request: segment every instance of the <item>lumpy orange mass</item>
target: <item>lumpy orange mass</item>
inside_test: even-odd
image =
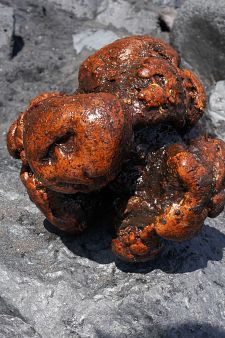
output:
[[[223,210],[225,201],[225,142],[201,134],[191,139],[188,131],[193,128],[204,113],[205,95],[203,87],[195,74],[188,70],[180,68],[178,55],[167,43],[155,38],[144,36],[133,36],[118,40],[104,47],[86,59],[82,64],[79,71],[79,88],[71,95],[56,93],[44,93],[33,99],[27,108],[9,128],[7,139],[9,154],[22,161],[21,178],[31,199],[53,225],[68,233],[77,234],[84,230],[95,220],[109,212],[115,225],[116,237],[112,241],[112,250],[121,259],[132,262],[152,259],[160,253],[168,240],[179,241],[190,239],[200,231],[207,216],[215,217]]]

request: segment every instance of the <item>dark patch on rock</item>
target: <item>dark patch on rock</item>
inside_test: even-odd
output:
[[[158,19],[158,21],[160,28],[162,32],[170,32],[170,29],[165,21],[166,20],[162,20],[164,19],[160,16]]]
[[[13,44],[11,57],[13,58],[23,49],[24,45],[24,41],[22,37],[21,36],[13,35],[12,40],[12,44]]]

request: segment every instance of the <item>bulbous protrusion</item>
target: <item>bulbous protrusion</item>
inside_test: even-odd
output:
[[[11,154],[17,156],[22,153],[36,177],[47,187],[52,190],[66,193],[87,192],[100,189],[115,177],[132,140],[130,123],[118,99],[111,94],[99,93],[100,94],[54,95],[46,94],[32,101],[28,108],[11,127],[8,133],[8,147]]]
[[[177,53],[165,42],[156,38],[145,36],[132,36],[130,37],[118,40],[102,48],[86,59],[80,67],[79,74],[79,86],[78,91],[86,93],[91,92],[108,92],[118,96],[125,106],[133,121],[133,125],[142,124],[152,125],[162,122],[170,122],[179,130],[191,128],[197,122],[204,112],[205,102],[205,95],[203,87],[197,78],[192,72],[185,70],[179,69],[179,58]]]
[[[211,217],[215,217],[223,210],[225,201],[224,189],[225,185],[225,143],[221,140],[209,138],[201,138],[191,142],[189,146],[182,144],[172,144],[149,154],[147,166],[142,169],[134,194],[128,199],[127,203],[123,208],[119,208],[121,222],[118,228],[118,236],[112,243],[113,251],[121,258],[128,261],[144,261],[155,257],[161,249],[161,243],[160,238],[176,241],[183,241],[193,238],[201,229],[207,216]]]

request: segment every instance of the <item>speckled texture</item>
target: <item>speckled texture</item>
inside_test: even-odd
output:
[[[182,241],[193,238],[201,229],[207,216],[212,217],[216,217],[223,210],[225,198],[224,190],[225,168],[224,164],[225,156],[225,143],[220,140],[202,137],[196,140],[191,140],[189,146],[179,143],[168,145],[147,154],[147,164],[140,169],[140,175],[137,180],[134,193],[130,195],[124,208],[123,203],[123,199],[120,207],[122,216],[121,221],[118,226],[118,237],[113,240],[113,251],[120,257],[129,261],[145,261],[156,256],[163,248],[162,238],[175,241]],[[123,183],[126,185],[126,178]],[[165,242],[165,246],[169,243]]]
[[[144,36],[133,36],[117,40],[102,48],[82,63],[79,73],[79,88],[74,94],[44,93],[31,100],[27,108],[10,127],[7,136],[7,146],[11,155],[22,160],[21,179],[27,189],[30,198],[44,214],[49,222],[65,232],[77,234],[99,219],[99,215],[105,219],[110,211],[114,228],[118,222],[117,238],[112,241],[113,252],[120,258],[131,262],[146,261],[158,255],[163,247],[161,239],[182,241],[193,238],[201,229],[207,216],[216,217],[223,210],[225,202],[224,186],[225,174],[225,142],[205,137],[189,141],[189,146],[182,142],[168,145],[165,141],[168,137],[165,130],[175,124],[176,128],[189,130],[196,125],[203,112],[205,101],[204,89],[194,74],[189,71],[178,67],[179,58],[175,51],[162,40]],[[110,189],[110,185],[118,187],[117,178],[123,176],[128,177],[130,173],[134,178],[133,185],[136,189],[127,195],[128,188],[126,181],[122,182],[119,191]],[[164,147],[149,143],[144,135],[152,133],[157,128],[156,139],[161,139]],[[141,148],[145,148],[145,154],[138,153]],[[160,129],[160,121],[166,128]],[[104,200],[109,200],[108,208]],[[173,129],[174,136],[178,133]],[[135,172],[139,173],[135,179]]]
[[[117,40],[110,44],[105,46],[82,62],[79,71],[79,86],[78,91],[86,93],[93,92],[108,92],[117,95],[125,106],[132,118],[133,124],[156,124],[160,122],[170,122],[177,127],[178,130],[189,128],[197,123],[198,119],[202,116],[205,105],[205,94],[201,84],[196,76],[188,70],[179,68],[180,61],[179,56],[173,48],[160,39],[148,36],[133,36]]]
[[[84,24],[96,25],[54,10],[52,6],[40,1],[0,0],[5,4],[14,4],[17,22],[17,32],[24,37],[25,45],[21,52],[11,61],[6,61],[1,65],[0,130],[0,202],[1,206],[0,215],[1,224],[0,229],[0,338],[27,337],[49,338],[53,337],[78,338],[126,338],[162,338],[194,337],[201,338],[225,338],[225,293],[225,268],[224,249],[225,245],[224,214],[213,220],[207,219],[201,234],[193,240],[180,244],[173,244],[153,263],[128,266],[124,263],[115,262],[111,252],[111,227],[107,221],[105,226],[96,226],[87,233],[78,238],[61,237],[47,231],[43,226],[50,227],[37,209],[29,200],[24,188],[18,179],[19,165],[7,153],[5,142],[6,130],[19,111],[23,111],[28,101],[40,92],[54,90],[72,92],[75,86],[76,74],[79,64],[89,53],[85,50],[77,56],[73,50],[72,35],[82,30]],[[46,12],[41,7],[45,6]]]
[[[211,119],[211,123],[213,127],[213,133],[218,137],[224,140],[225,140],[225,81],[223,80],[218,82],[213,86],[209,96],[207,113],[209,118]]]
[[[0,28],[1,26],[0,35],[0,63],[2,63],[4,59],[10,59],[10,58],[12,54],[12,42],[14,31],[14,22],[13,17],[14,13],[13,8],[9,6],[5,6],[0,3],[0,9],[1,13],[0,20]]]
[[[171,41],[175,47],[181,54],[184,59],[194,70],[200,74],[201,78],[208,87],[216,81],[223,80],[225,76],[224,64],[225,60],[225,27],[224,23],[225,17],[225,0],[214,1],[210,0],[186,0],[181,8],[178,12],[176,19],[175,19],[171,37]]]

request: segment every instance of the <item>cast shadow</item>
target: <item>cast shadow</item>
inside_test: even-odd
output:
[[[44,225],[47,230],[58,235],[67,248],[76,255],[98,262],[100,264],[107,264],[115,262],[117,268],[125,272],[140,273],[148,273],[156,269],[159,269],[167,273],[182,273],[194,271],[205,268],[209,261],[220,261],[223,256],[223,249],[225,246],[225,234],[214,227],[210,227],[209,223],[214,221],[207,219],[203,228],[200,234],[191,240],[179,243],[175,242],[166,241],[164,250],[159,257],[152,261],[144,263],[127,263],[120,260],[115,257],[111,250],[111,240],[115,235],[112,224],[109,222],[103,220],[93,226],[77,237],[67,235],[54,227],[46,220],[44,221]]]
[[[111,251],[111,241],[113,237],[116,237],[114,229],[115,219],[112,208],[113,200],[119,196],[112,196],[112,191],[106,189],[103,194],[103,205],[93,219],[93,224],[82,234],[76,237],[69,236],[55,228],[46,221],[43,223],[48,231],[55,233],[59,236],[66,247],[77,256],[84,257],[102,264],[107,264],[115,262],[117,268],[125,272],[142,273],[147,273],[159,269],[167,273],[180,273],[189,272],[205,268],[209,261],[218,261],[222,259],[223,255],[223,249],[225,246],[225,235],[217,229],[210,226],[219,223],[225,214],[220,215],[215,221],[207,219],[201,233],[192,240],[180,243],[165,241],[165,249],[159,257],[153,261],[133,264],[124,262],[116,258]],[[156,127],[141,129],[141,133],[137,130],[135,134],[140,143],[146,146],[145,152],[148,152],[153,149],[161,148],[165,144],[180,142],[182,137],[172,127],[167,124],[162,124]],[[136,186],[137,177],[134,173],[133,165],[137,163],[136,154],[130,163],[126,164],[123,172],[129,177],[131,177],[127,184],[129,188],[126,197],[133,196]],[[201,134],[204,130],[200,124],[184,136],[187,143],[189,138],[193,139]]]
[[[217,326],[210,325],[209,323],[186,322],[181,324],[165,325],[161,326],[154,323],[144,329],[141,333],[141,337],[146,338],[181,338],[179,337],[186,338],[225,338],[225,333],[224,329]],[[104,332],[98,329],[96,332],[96,336],[99,338],[115,338],[115,336],[110,333]],[[131,333],[130,338],[140,338],[140,333]]]
[[[163,331],[161,337],[164,338],[176,338],[180,337],[185,338],[191,338],[189,337],[196,338],[225,338],[225,333],[224,329],[217,326],[214,326],[208,323],[187,322],[180,325],[177,325],[169,326],[162,330]]]

